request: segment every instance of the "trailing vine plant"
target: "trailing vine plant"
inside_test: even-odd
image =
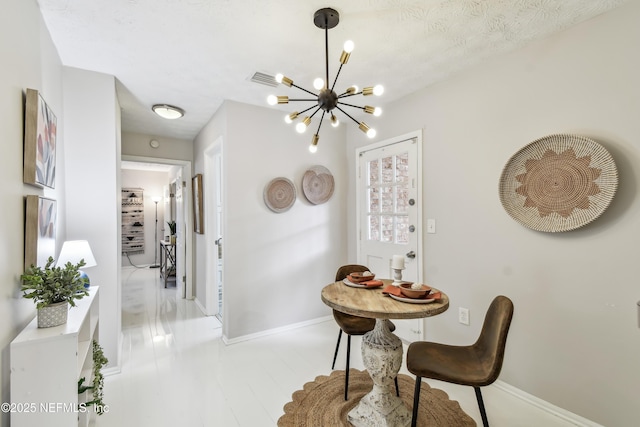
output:
[[[93,339],[93,380],[91,386],[83,385],[86,379],[85,377],[80,378],[78,382],[78,395],[88,390],[93,390],[93,399],[85,404],[88,406],[93,405],[97,414],[101,416],[104,412],[105,406],[103,399],[104,377],[102,373],[102,368],[107,365],[108,360],[104,355],[102,347]]]

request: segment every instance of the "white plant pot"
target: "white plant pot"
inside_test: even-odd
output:
[[[69,304],[66,301],[45,306],[39,309],[37,313],[37,323],[39,328],[46,328],[61,325],[67,322],[67,316],[69,308]]]

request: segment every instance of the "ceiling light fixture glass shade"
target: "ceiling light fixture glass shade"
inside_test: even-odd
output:
[[[152,106],[152,110],[158,115],[163,118],[172,120],[173,119],[177,119],[183,117],[185,112],[181,108],[165,104],[157,104]]]
[[[384,88],[380,85],[365,88],[361,91],[354,85],[349,87],[341,94],[336,93],[334,89],[343,66],[347,63],[354,48],[354,43],[350,40],[345,43],[339,60],[340,64],[332,86],[329,85],[328,30],[339,24],[339,15],[336,10],[329,8],[324,8],[314,12],[314,24],[319,28],[325,30],[325,79],[317,78],[313,85],[317,92],[311,91],[296,85],[292,79],[280,74],[275,77],[276,81],[289,87],[294,87],[313,96],[312,98],[295,99],[284,96],[270,95],[267,100],[270,105],[283,104],[291,102],[312,102],[316,104],[299,112],[294,112],[284,117],[286,123],[291,123],[303,113],[313,110],[311,114],[306,116],[296,124],[296,130],[300,133],[304,133],[310,124],[313,117],[322,109],[322,112],[317,130],[314,134],[309,148],[311,152],[316,152],[319,139],[319,134],[325,114],[329,113],[332,126],[336,127],[340,123],[333,111],[338,110],[357,124],[362,131],[370,138],[375,137],[376,131],[363,122],[357,120],[345,111],[343,107],[357,108],[375,116],[381,115],[381,108],[369,106],[360,106],[344,102],[345,98],[358,95],[368,96],[372,95],[379,96],[383,94]]]

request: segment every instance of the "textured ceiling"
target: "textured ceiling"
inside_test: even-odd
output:
[[[111,74],[118,79],[117,90],[122,109],[122,126],[125,131],[192,140],[226,99],[266,106],[266,96],[272,93],[297,97],[301,92],[282,86],[276,89],[248,81],[256,71],[274,75],[280,71],[303,87],[312,88],[312,79],[324,75],[324,31],[313,25],[313,13],[320,8],[332,7],[340,13],[340,24],[329,32],[329,55],[330,79],[335,76],[343,42],[348,39],[355,41],[355,49],[340,75],[336,90],[355,84],[361,87],[380,83],[385,86],[385,95],[367,104],[382,105],[447,77],[488,57],[520,47],[528,42],[567,28],[622,4],[625,0],[338,0],[331,2],[311,0],[37,0],[48,28],[64,65]],[[185,118],[171,121],[160,119],[149,108],[156,103],[174,104],[186,110]]]

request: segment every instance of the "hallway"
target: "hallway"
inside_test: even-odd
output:
[[[221,341],[221,326],[216,317],[204,317],[193,301],[175,298],[175,288],[164,289],[155,269],[128,268],[122,270],[123,344],[121,374],[106,376],[104,396],[109,412],[97,418],[97,427],[172,427],[178,425],[188,427],[210,426],[229,427],[266,427],[275,426],[285,404],[291,400],[291,394],[319,375],[328,375],[338,330],[334,322],[329,321],[227,346]],[[494,387],[488,387],[483,391],[491,425],[495,427],[561,427],[574,425],[540,410]],[[429,385],[446,390],[451,399],[458,400],[465,411],[481,424],[472,388],[429,381]],[[352,368],[363,369],[359,351],[352,351]],[[344,368],[346,345],[342,345],[336,366]],[[360,347],[360,338],[353,337],[354,350]]]

